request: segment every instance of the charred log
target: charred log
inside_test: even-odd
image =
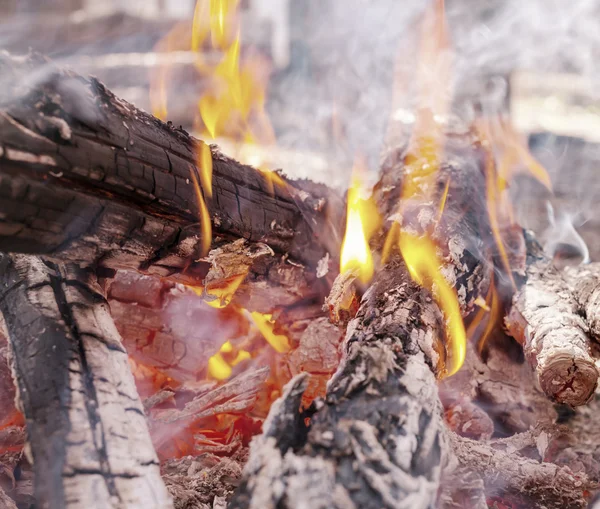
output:
[[[205,276],[211,264],[199,259],[203,242],[198,222],[202,215],[193,180],[197,181],[213,227],[212,246],[240,238],[267,244],[275,253],[286,254],[312,266],[339,241],[334,222],[341,207],[331,206],[336,197],[323,187],[271,178],[253,168],[223,156],[215,147],[209,148],[180,129],[164,123],[116,97],[99,82],[58,68],[41,57],[13,58],[5,54],[0,57],[3,93],[0,102],[0,155],[2,159],[0,196],[3,213],[0,229],[0,250],[36,254],[84,265],[96,265],[111,268],[128,268],[165,277],[174,276],[197,282]],[[201,173],[212,167],[212,194]]]
[[[10,342],[20,400],[26,420],[28,437],[35,471],[35,495],[40,506],[52,508],[125,507],[171,507],[170,499],[160,478],[158,462],[150,438],[142,405],[136,390],[126,354],[108,311],[108,307],[99,286],[90,275],[72,267],[42,262],[38,258],[21,255],[1,255],[2,295],[0,304]]]

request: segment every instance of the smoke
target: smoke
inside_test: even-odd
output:
[[[283,32],[264,20],[272,5],[264,1],[248,0],[244,5],[242,40],[273,54],[275,63],[290,63],[273,71],[267,105],[281,154],[275,162],[292,176],[302,176],[343,188],[348,184],[355,155],[365,156],[372,174],[376,173],[390,119],[410,119],[414,104],[420,21],[427,3],[420,0],[345,0],[282,0],[279,19],[288,20],[289,28]],[[475,104],[503,102],[487,84],[508,83],[514,71],[571,73],[589,80],[590,101],[598,100],[600,41],[600,0],[574,0],[568,3],[558,0],[446,0],[446,12],[454,50],[453,78],[446,86],[454,93],[456,110],[467,122],[472,119]],[[83,74],[96,74],[110,88],[143,109],[150,109],[148,97],[149,75],[160,62],[153,49],[179,22],[191,20],[194,1],[165,0],[166,14],[156,17],[159,2],[132,2],[126,11],[120,2],[104,3],[100,13],[97,2],[82,1],[78,11],[59,10],[68,2],[52,1],[52,9],[43,0],[30,0],[1,20],[0,47],[22,54],[31,48],[43,52]],[[556,216],[574,218],[590,231],[596,226],[592,205],[596,190],[593,182],[597,158],[589,144],[548,136],[535,139],[534,153],[543,161],[552,177],[560,203],[554,203]],[[190,112],[195,111],[200,85],[189,58],[181,52],[169,59],[173,67],[169,119],[188,128],[194,127]],[[514,190],[521,219],[527,225],[534,213],[546,217],[544,196],[528,183]],[[590,246],[592,259],[600,256],[600,247]],[[392,93],[401,100],[392,111]],[[401,93],[392,86],[400,75]],[[280,42],[277,51],[270,47],[272,39]],[[540,198],[534,205],[528,193]],[[289,34],[288,44],[281,39]]]

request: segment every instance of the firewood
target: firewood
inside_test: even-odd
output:
[[[174,499],[175,507],[180,508],[196,507],[203,508],[226,507],[219,504],[219,500],[229,498],[238,484],[241,476],[243,464],[245,459],[243,454],[235,454],[230,457],[219,457],[212,454],[205,454],[195,457],[185,457],[165,462],[162,467],[162,472],[167,488]]]
[[[568,468],[518,455],[515,451],[507,452],[492,443],[478,442],[449,432],[452,449],[460,466],[480,475],[484,479],[487,497],[499,495],[506,500],[525,507],[541,506],[554,509],[587,507],[586,492],[595,488],[595,483],[590,482],[585,473],[575,473]]]
[[[535,371],[540,384],[546,395],[555,401],[573,406],[583,405],[590,399],[597,385],[599,373],[591,354],[591,348],[587,324],[578,312],[579,305],[565,278],[542,253],[541,248],[530,238],[528,244],[529,258],[526,271],[526,280],[513,297],[511,309],[504,322],[509,333],[522,344],[526,356]]]
[[[40,56],[15,58],[3,53],[0,58],[3,92],[0,104],[0,196],[3,213],[0,225],[0,250],[44,255],[56,260],[112,268],[126,268],[196,283],[203,279],[210,265],[199,259],[206,247],[241,238],[266,244],[276,253],[290,255],[300,262],[315,266],[329,248],[336,254],[339,241],[336,220],[342,207],[338,207],[335,195],[321,186],[277,178],[275,183],[263,173],[226,157],[214,147],[209,148],[180,129],[164,123],[116,97],[99,82],[58,68]],[[203,239],[201,232],[203,214],[197,195],[198,188],[206,205],[214,234],[212,239]],[[201,171],[212,166],[212,193],[207,187]]]
[[[598,341],[600,341],[600,263],[590,263],[592,264],[583,265],[576,267],[567,267],[565,270],[565,276],[572,289],[582,314],[584,315],[590,330],[590,334]]]
[[[0,507],[4,508],[5,509],[17,509],[17,507],[15,503],[11,498],[7,496],[3,489],[0,486]]]
[[[356,316],[348,325],[341,364],[328,385],[326,399],[311,411],[309,428],[298,409],[307,381],[300,375],[289,383],[283,396],[272,407],[261,436],[253,441],[243,480],[231,503],[232,508],[298,507],[307,504],[313,507],[354,507],[369,508],[392,507],[430,507],[436,500],[441,471],[448,451],[435,375],[440,374],[448,360],[438,339],[445,336],[444,318],[431,293],[413,281],[405,264],[397,254],[393,254],[386,265],[380,269],[362,299]],[[483,185],[478,151],[472,149],[475,140],[469,131],[450,137],[445,157],[437,178],[441,194],[447,186],[449,197],[443,218],[436,226],[436,239],[440,242],[445,273],[454,282],[461,311],[466,314],[471,310],[476,296],[486,293],[489,276],[483,266],[487,261],[485,243],[485,206],[478,193],[470,190]],[[402,220],[396,213],[407,152],[394,150],[386,159],[377,192],[378,208],[391,223]],[[416,204],[405,216],[419,218],[415,236],[430,230],[439,213],[435,203]]]
[[[27,431],[35,472],[35,492],[37,503],[48,508],[129,507],[171,507],[170,499],[161,480],[156,455],[151,443],[142,405],[136,390],[126,355],[101,290],[93,277],[72,266],[42,262],[39,258],[22,255],[2,255],[0,261],[2,284],[2,298],[0,303],[11,347],[20,399],[27,423]]]

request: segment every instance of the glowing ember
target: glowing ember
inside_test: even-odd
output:
[[[448,376],[457,372],[464,362],[466,351],[466,334],[456,293],[443,276],[440,269],[443,265],[436,253],[436,245],[425,237],[418,237],[402,232],[399,237],[399,247],[408,269],[413,280],[430,291],[445,317],[446,321],[446,336],[450,345],[449,352],[452,361],[450,368],[445,368]]]

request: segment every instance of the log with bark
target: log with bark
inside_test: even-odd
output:
[[[579,291],[579,302],[564,276],[543,253],[540,246],[528,235],[528,252],[529,258],[526,273],[526,280],[513,298],[513,305],[505,321],[507,329],[523,346],[526,355],[537,375],[542,388],[549,397],[557,402],[577,406],[584,404],[590,399],[597,385],[599,373],[592,355],[592,348],[588,324],[579,312],[580,305],[588,303],[593,307],[593,300],[583,287]]]
[[[203,280],[211,267],[210,260],[200,259],[203,242],[215,248],[242,237],[258,247],[267,244],[271,250],[256,258],[257,269],[248,271],[247,279],[262,281],[269,272],[280,274],[277,281],[285,288],[289,267],[284,256],[290,256],[309,267],[300,273],[311,287],[319,286],[311,272],[328,250],[337,254],[340,240],[337,227],[341,210],[337,196],[323,186],[271,177],[226,157],[215,147],[209,147],[170,124],[166,124],[116,97],[99,82],[59,68],[39,55],[17,58],[2,53],[0,57],[2,93],[0,97],[0,197],[3,213],[0,222],[0,250],[42,255],[51,259],[110,269],[126,268],[196,284]],[[203,217],[194,181],[198,183],[212,226],[213,238],[203,240],[198,218]],[[212,168],[211,190],[203,173]]]
[[[436,374],[440,374],[448,360],[439,341],[445,334],[444,317],[433,295],[413,281],[405,263],[397,253],[379,272],[363,297],[356,317],[349,323],[343,346],[344,358],[329,384],[325,401],[313,410],[308,428],[298,412],[298,400],[303,390],[302,379],[292,380],[281,402],[272,408],[261,437],[252,444],[244,481],[234,497],[231,507],[298,507],[308,499],[312,507],[429,507],[435,503],[442,469],[447,459],[448,449],[436,383]],[[419,203],[399,220],[396,212],[408,152],[393,150],[385,162],[377,194],[379,208],[390,225],[398,220],[417,234],[430,231],[437,216],[437,201],[448,183],[448,204],[435,230],[435,238],[440,242],[446,273],[454,281],[463,313],[468,314],[478,296],[486,293],[489,278],[486,240],[489,228],[486,224],[485,204],[476,191],[483,186],[482,152],[471,147],[477,141],[469,131],[449,134],[449,141],[436,183],[439,194],[428,203]],[[411,215],[419,218],[418,224],[410,223]]]

